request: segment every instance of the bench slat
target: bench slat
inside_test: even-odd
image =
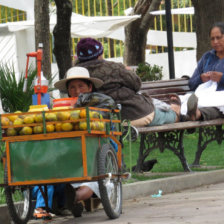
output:
[[[185,87],[181,88],[177,87],[176,88],[172,87],[174,88],[162,88],[158,89],[160,88],[156,89],[141,89],[141,92],[144,92],[152,96],[152,95],[165,94],[172,93],[181,94],[181,95],[186,93],[189,92],[190,92],[190,91],[189,87]]]
[[[163,87],[167,88],[167,87],[184,86],[188,86],[188,80],[186,79],[182,79],[178,80],[174,80],[176,81],[170,80],[161,80],[157,81],[143,82],[142,83],[141,89],[154,88],[159,88]]]
[[[138,129],[139,133],[144,133],[159,132],[163,132],[176,130],[180,130],[196,128],[200,127],[211,126],[221,125],[224,124],[224,119],[220,118],[218,119],[206,121],[191,121],[175,123],[168,124],[159,126],[145,127],[135,127]]]

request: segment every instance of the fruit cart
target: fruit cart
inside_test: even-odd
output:
[[[2,141],[5,142],[6,152],[3,158],[4,174],[4,183],[6,199],[10,215],[14,223],[22,224],[27,223],[31,215],[31,191],[33,186],[38,185],[56,184],[63,183],[73,183],[89,181],[98,181],[101,199],[105,211],[108,217],[112,219],[119,217],[122,208],[122,187],[121,178],[126,176],[121,173],[122,160],[121,157],[121,145],[120,141],[121,132],[120,115],[119,110],[113,110],[91,107],[80,108],[60,110],[39,111],[23,113],[4,114],[0,115],[1,119],[0,136]],[[110,143],[112,140],[117,146],[116,151]],[[109,191],[107,187],[108,183],[113,186]]]

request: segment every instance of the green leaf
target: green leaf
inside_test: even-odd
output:
[[[29,107],[32,103],[32,96],[34,93],[34,89],[33,82],[36,77],[37,73],[36,69],[34,69],[30,66],[28,70],[27,87],[27,89],[25,93],[23,91],[23,87],[25,79],[25,75],[24,73],[19,75],[19,77],[16,76],[14,68],[7,65],[0,65],[0,96],[2,103],[2,107],[5,112],[9,113],[14,112],[19,110],[24,112],[28,111]],[[49,84],[50,86],[54,77],[49,78]],[[49,91],[53,90],[51,87]]]

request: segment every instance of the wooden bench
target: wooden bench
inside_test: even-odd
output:
[[[194,161],[192,166],[199,166],[201,155],[204,150],[208,144],[213,141],[217,141],[220,145],[224,137],[224,131],[222,128],[222,124],[224,124],[224,119],[218,119],[207,121],[193,121],[181,122],[159,126],[147,127],[138,127],[137,129],[140,135],[140,143],[139,156],[137,162],[136,170],[134,171],[139,171],[142,164],[146,158],[154,149],[158,149],[162,152],[166,149],[170,150],[179,158],[185,172],[186,171],[191,171],[191,170],[185,157],[184,150],[183,139],[185,131],[189,129],[193,129],[198,128],[199,132],[198,144],[196,153]],[[147,82],[142,82],[141,92],[148,93],[151,97],[159,99],[166,102],[167,100],[167,94],[175,93],[179,95],[184,94],[190,92],[188,85],[188,78],[181,78],[181,79],[153,81]]]

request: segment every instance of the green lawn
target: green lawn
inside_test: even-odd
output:
[[[154,165],[154,166],[151,172],[183,172],[183,169],[179,159],[172,151],[166,150],[162,153],[157,149],[150,153],[147,159],[157,159],[158,163]],[[201,170],[206,170],[211,168],[211,166],[216,166],[219,168],[224,168],[224,149],[224,143],[218,146],[217,142],[211,142],[204,151],[201,158],[200,163],[204,168],[193,168],[192,170],[198,171]],[[185,155],[189,164],[193,163],[195,155],[197,148],[197,144],[198,134],[194,134],[188,135],[187,133],[184,137],[184,141]],[[139,145],[139,140],[132,144],[132,165],[136,165],[136,161],[138,157]],[[125,142],[125,146],[123,150],[124,156],[124,160],[127,167],[130,167],[130,155],[129,151],[128,142]]]

